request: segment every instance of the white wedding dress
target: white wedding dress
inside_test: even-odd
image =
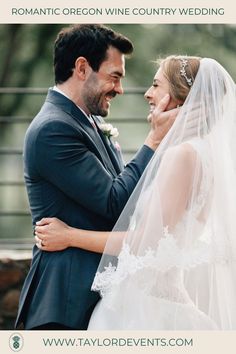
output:
[[[235,147],[236,125],[236,96],[235,83],[223,67],[213,59],[205,58],[200,60],[200,68],[188,95],[172,127],[157,149],[109,237],[91,289],[100,292],[102,298],[95,308],[89,323],[88,330],[236,330],[236,163]]]
[[[121,281],[111,293],[108,292],[97,304],[90,320],[88,330],[171,330],[175,329],[182,330],[216,330],[217,326],[215,322],[202,311],[195,306],[185,286],[182,269],[171,268],[171,263],[176,264],[183,262],[183,253],[177,244],[181,244],[182,231],[186,229],[185,221],[190,219],[187,210],[182,219],[177,225],[175,229],[175,237],[168,233],[168,229],[164,230],[165,237],[160,240],[158,250],[155,255],[151,252],[146,254],[138,260],[133,258],[127,246],[123,248],[119,256],[120,264],[124,263],[125,267],[130,269],[130,282],[126,280],[125,284]],[[193,263],[198,262],[200,257],[202,262],[204,257],[209,258],[207,240],[207,235],[204,235],[205,225],[197,219],[204,208],[209,197],[212,183],[211,176],[206,164],[209,164],[209,157],[206,153],[206,142],[198,138],[188,142],[197,152],[200,156],[204,165],[205,174],[202,179],[198,196],[191,211],[195,210],[191,218],[194,223],[194,228],[195,236],[192,238],[193,242],[189,250],[188,256]],[[155,273],[156,279],[156,285],[150,291],[147,279],[151,269],[156,266],[160,268],[169,263],[170,271],[160,271]],[[139,266],[137,260],[142,264],[142,273],[138,272]],[[113,273],[112,266],[109,272]],[[146,263],[146,275],[144,269]]]

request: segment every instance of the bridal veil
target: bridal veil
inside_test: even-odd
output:
[[[166,310],[171,307],[171,318],[166,329],[205,329],[204,325],[195,325],[197,319],[194,315],[189,317],[184,326],[180,326],[182,313],[182,309],[193,308],[210,323],[214,324],[211,328],[226,330],[236,329],[236,105],[235,84],[225,69],[213,59],[204,58],[200,60],[200,65],[196,78],[172,128],[159,146],[127,204],[109,238],[92,286],[93,291],[99,291],[106,306],[111,309],[116,307],[120,313],[124,329],[133,328],[130,324],[132,320],[123,309],[130,308],[135,304],[136,329],[145,329],[142,323],[143,319],[149,316],[147,309],[149,301],[155,306],[154,300],[165,300]]]

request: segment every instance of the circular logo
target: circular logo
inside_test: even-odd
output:
[[[24,343],[22,335],[18,333],[13,333],[10,338],[9,341],[9,345],[12,351],[17,352],[19,352],[23,347],[23,343]]]

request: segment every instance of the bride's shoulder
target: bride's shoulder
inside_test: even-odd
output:
[[[192,164],[196,162],[197,154],[197,152],[195,148],[189,142],[185,142],[181,144],[170,148],[167,150],[164,157],[169,160],[169,161],[173,159],[177,162],[179,163],[186,164],[186,166],[187,168],[187,165]]]

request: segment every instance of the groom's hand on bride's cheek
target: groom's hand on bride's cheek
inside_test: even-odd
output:
[[[166,111],[166,109],[170,101],[170,95],[168,94],[163,97],[157,106],[154,110],[147,118],[147,119],[150,123],[151,127],[151,129],[145,142],[145,144],[152,148],[154,150],[158,147],[162,140],[168,132],[171,127],[173,124],[179,112],[180,108],[175,108],[171,110]]]

